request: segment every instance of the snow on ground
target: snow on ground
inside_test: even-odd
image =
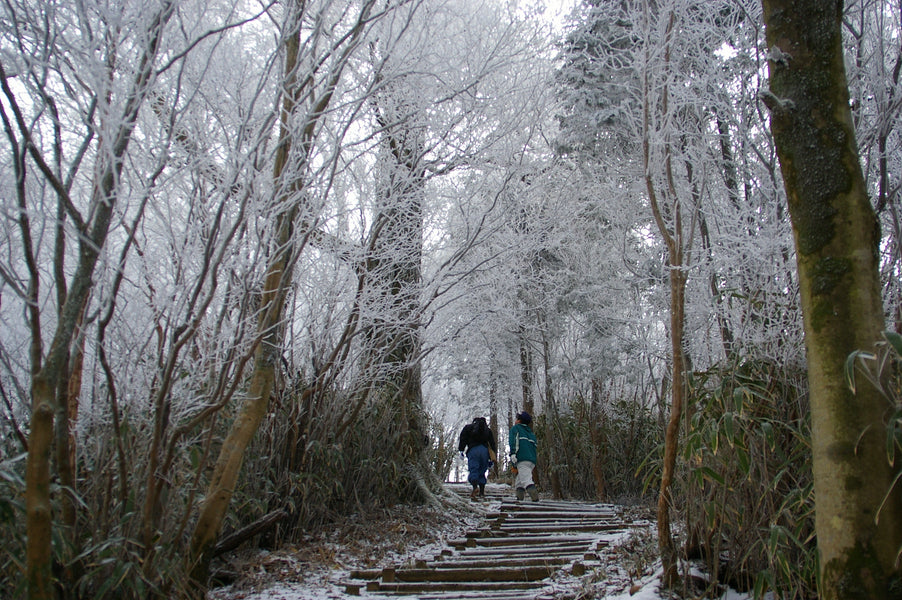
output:
[[[232,573],[235,583],[211,590],[206,600],[345,600],[351,598],[365,598],[385,600],[386,596],[361,591],[359,597],[345,594],[344,584],[354,569],[370,569],[393,565],[412,565],[416,559],[429,559],[447,547],[448,540],[462,537],[466,531],[478,525],[484,513],[499,509],[499,503],[475,504],[460,502],[442,509],[419,507],[403,507],[384,511],[380,514],[349,518],[325,533],[310,537],[298,548],[283,548],[276,551],[249,551],[228,558],[219,568]],[[654,557],[656,550],[653,522],[635,521],[633,532],[607,534],[608,547],[601,557],[602,565],[592,569],[583,577],[577,578],[561,573],[551,579],[543,594],[576,600],[668,600],[678,597],[660,589],[660,564]],[[750,600],[750,595],[728,591],[720,600]]]

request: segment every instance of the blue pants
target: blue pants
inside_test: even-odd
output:
[[[468,464],[468,481],[474,486],[484,486],[487,482],[486,477],[486,473],[489,467],[489,459],[488,448],[482,444],[468,450],[467,454]]]

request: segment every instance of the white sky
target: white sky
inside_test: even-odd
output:
[[[545,15],[553,24],[556,29],[561,30],[574,5],[579,0],[543,0],[546,7]]]

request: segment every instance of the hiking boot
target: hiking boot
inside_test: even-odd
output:
[[[520,501],[524,500],[525,496],[525,492],[524,488],[516,488],[516,492],[515,490],[517,500]]]
[[[480,499],[485,499],[485,486],[479,486],[479,491],[478,495]]]
[[[474,487],[470,495],[470,499],[473,501],[476,501],[478,492],[477,488]]]
[[[531,485],[525,490],[528,492],[531,499],[534,502],[538,501],[539,497],[537,489],[535,485]]]

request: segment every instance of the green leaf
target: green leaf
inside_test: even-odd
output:
[[[768,552],[772,555],[776,554],[777,549],[783,544],[786,536],[785,528],[779,525],[775,525],[770,528],[770,533],[768,541]]]
[[[847,386],[854,394],[856,391],[856,386],[854,368],[855,370],[855,359],[859,351],[856,351],[849,354],[845,360],[844,369],[844,373]]]
[[[712,501],[704,502],[704,509],[705,511],[707,524],[709,528],[714,528],[722,511],[722,507]]]
[[[884,336],[895,351],[897,355],[902,356],[902,335],[899,334],[893,331],[885,331]]]
[[[195,472],[200,465],[201,455],[200,449],[193,445],[189,450],[189,460],[192,468]]]
[[[770,450],[774,450],[776,446],[776,442],[775,437],[773,426],[769,421],[763,421],[760,426],[766,442]]]
[[[741,415],[742,413],[746,396],[750,396],[752,391],[744,386],[740,386],[735,389],[733,393],[734,412]]]
[[[902,471],[899,471],[894,478],[877,511],[875,514],[875,525],[879,525],[879,520],[880,514],[887,501],[892,495],[893,490],[896,486],[902,476]]]
[[[725,484],[724,478],[710,467],[704,466],[699,469],[699,470],[705,478],[709,479],[721,485]]]
[[[748,453],[745,449],[740,446],[736,446],[737,461],[739,468],[743,474],[743,475],[748,476],[750,472],[750,461]]]
[[[886,428],[886,451],[888,464],[892,465],[895,464],[895,451],[897,443],[897,432],[898,428],[896,419],[892,419]]]

